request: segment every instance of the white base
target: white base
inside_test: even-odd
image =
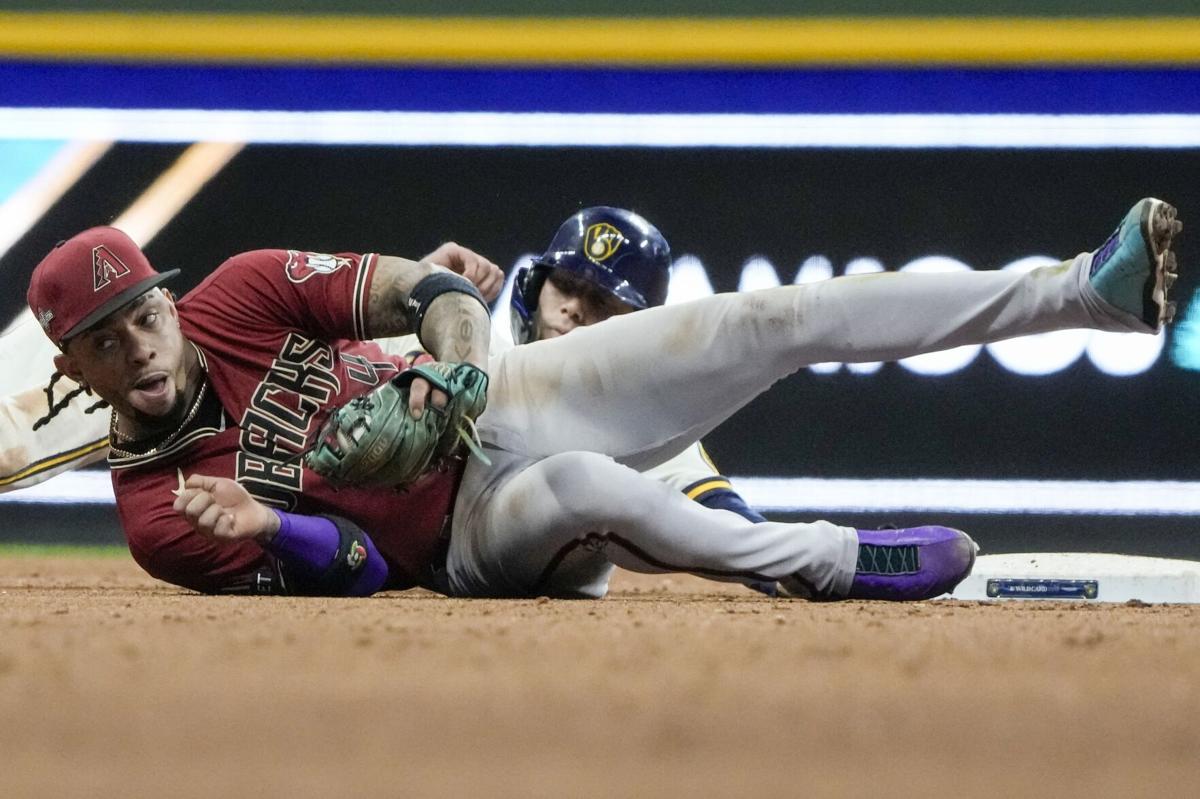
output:
[[[1096,553],[1022,553],[979,556],[972,572],[947,598],[968,600],[1045,599],[1092,602],[1126,602],[1134,600],[1150,603],[1200,603],[1200,562],[1184,560]]]

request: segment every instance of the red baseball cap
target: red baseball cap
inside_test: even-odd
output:
[[[178,269],[160,273],[153,268],[144,254],[127,234],[113,227],[93,227],[59,244],[35,267],[27,293],[27,303],[49,338],[58,346],[91,327],[144,293],[179,273]]]

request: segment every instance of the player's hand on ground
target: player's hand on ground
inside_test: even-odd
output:
[[[278,517],[267,507],[253,498],[240,483],[228,478],[194,474],[186,479],[181,488],[176,490],[177,497],[173,506],[175,511],[181,514],[196,531],[207,538],[218,540],[267,539],[280,527]]]
[[[443,266],[471,281],[487,301],[491,302],[499,296],[504,284],[504,273],[497,265],[475,252],[454,242],[446,242],[424,257],[422,261]]]

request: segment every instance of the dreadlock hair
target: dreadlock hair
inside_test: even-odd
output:
[[[74,398],[82,393],[92,394],[90,387],[81,383],[76,389],[69,392],[58,402],[54,402],[53,389],[58,381],[65,376],[61,371],[56,370],[51,377],[49,383],[43,390],[46,396],[48,410],[47,414],[36,421],[31,430],[36,431],[50,421],[71,402]],[[108,403],[101,399],[85,409],[84,414],[90,414],[102,408],[108,407]]]

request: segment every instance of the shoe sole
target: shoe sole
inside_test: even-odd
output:
[[[980,548],[977,542],[967,534],[963,533],[970,545],[971,549],[970,564],[969,564],[963,579],[971,574],[976,563]]]
[[[969,547],[969,562],[965,570],[957,580],[942,591],[928,598],[935,598],[938,596],[951,595],[957,586],[971,574],[977,561],[978,553],[980,548],[977,542],[963,531],[958,531]]]
[[[1152,199],[1143,212],[1141,225],[1151,260],[1155,264],[1153,285],[1147,280],[1147,291],[1144,300],[1148,312],[1152,302],[1157,311],[1156,329],[1173,322],[1177,304],[1169,299],[1170,292],[1178,276],[1176,255],[1171,248],[1174,238],[1182,229],[1182,222],[1178,220],[1176,207],[1160,200]]]

